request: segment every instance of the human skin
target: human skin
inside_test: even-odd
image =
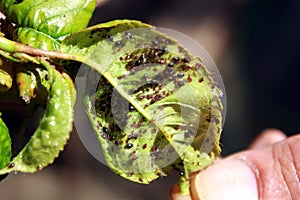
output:
[[[214,200],[226,199],[231,200],[257,200],[296,200],[300,199],[300,134],[287,138],[283,132],[273,129],[262,132],[258,137],[250,146],[247,150],[236,153],[228,157],[218,160],[215,164],[203,171],[193,176],[191,180],[191,197],[184,197],[180,195],[177,184],[174,185],[171,191],[171,196],[173,200],[185,200],[189,199]]]

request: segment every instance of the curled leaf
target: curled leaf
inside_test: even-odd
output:
[[[54,69],[45,61],[44,64],[48,67],[49,73],[49,80],[51,84],[49,99],[45,112],[37,129],[27,144],[15,158],[11,161],[10,166],[0,171],[0,173],[5,173],[13,171],[28,172],[32,173],[42,169],[53,162],[54,160],[59,154],[66,144],[72,130],[73,114],[73,107],[75,99],[75,92],[74,87],[67,74],[62,74]]]

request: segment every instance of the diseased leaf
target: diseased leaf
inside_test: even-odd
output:
[[[62,40],[62,47],[61,51],[65,53],[70,53],[84,56],[84,57],[94,50],[94,48],[98,47],[99,42],[107,40],[113,42],[116,40],[113,37],[116,33],[123,32],[127,30],[138,28],[147,27],[151,27],[150,25],[134,20],[116,20],[104,23],[89,27],[87,29],[71,34]],[[102,58],[105,59],[104,55]]]
[[[66,39],[62,44],[74,45],[71,52],[89,53],[84,61],[102,74],[99,80],[98,90],[95,95],[89,91],[90,98],[86,98],[87,111],[100,141],[107,164],[114,172],[129,180],[141,183],[148,183],[157,178],[166,175],[172,167],[177,170],[182,177],[182,193],[188,193],[188,184],[189,174],[202,169],[213,162],[215,155],[220,153],[219,140],[222,127],[222,118],[221,114],[222,106],[220,99],[221,93],[201,59],[191,55],[173,39],[146,26],[141,28],[121,30],[115,27],[123,27],[124,22],[117,21],[111,24],[113,28],[99,25],[93,32],[97,38],[88,37],[88,32],[83,31],[79,34],[75,34]],[[87,77],[88,83],[87,91],[94,84],[95,79]]]

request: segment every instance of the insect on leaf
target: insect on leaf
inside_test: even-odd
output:
[[[172,168],[177,169],[186,181],[190,173],[201,170],[214,161],[215,155],[220,153],[219,140],[222,127],[222,118],[221,114],[222,106],[220,99],[221,93],[201,59],[191,55],[181,46],[176,41],[148,26],[141,28],[122,30],[115,27],[123,27],[122,20],[111,24],[112,28],[99,25],[97,39],[90,38],[81,43],[74,42],[73,52],[89,52],[85,62],[101,73],[97,87],[92,92],[90,87],[94,87],[95,79],[87,78],[89,95],[85,100],[87,111],[102,147],[107,165],[116,173],[129,180],[141,183],[148,183],[161,176],[167,175]],[[76,42],[76,33],[71,40]],[[186,188],[182,188],[183,193],[187,193]],[[83,35],[88,34],[83,31]]]

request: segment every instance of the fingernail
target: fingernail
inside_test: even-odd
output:
[[[207,200],[221,200],[219,199],[228,200],[258,200],[258,189],[257,184],[256,177],[254,173],[246,163],[240,160],[234,159],[226,159],[219,162],[200,173],[195,176],[192,182],[191,188],[194,199]]]

